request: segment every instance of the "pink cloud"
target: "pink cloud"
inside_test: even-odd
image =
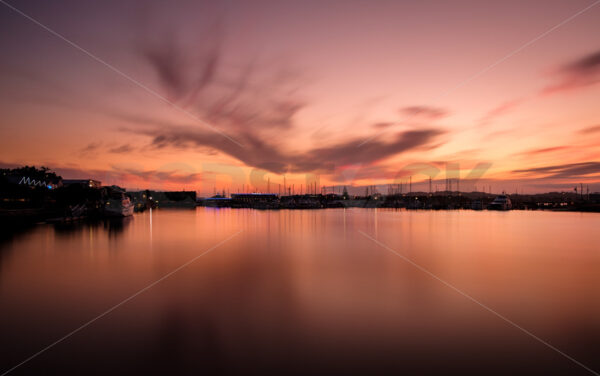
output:
[[[600,51],[592,53],[561,67],[555,74],[558,78],[558,81],[546,87],[542,90],[542,94],[552,94],[558,92],[568,91],[593,85],[600,82]]]
[[[512,110],[524,101],[521,99],[515,99],[517,100],[512,100],[504,102],[488,111],[484,116],[480,119],[479,124],[481,126],[489,124],[499,117],[504,115]]]

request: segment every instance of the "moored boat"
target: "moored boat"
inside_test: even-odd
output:
[[[129,197],[126,196],[124,190],[115,186],[107,187],[106,194],[103,205],[103,211],[105,216],[116,217],[124,217],[133,215],[134,209],[134,205],[131,201]]]
[[[488,210],[499,210],[504,211],[512,209],[512,203],[510,199],[507,194],[503,194],[498,196],[493,200],[493,202],[488,205]]]

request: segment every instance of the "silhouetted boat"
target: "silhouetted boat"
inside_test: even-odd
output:
[[[493,202],[488,205],[488,210],[508,210],[512,209],[512,203],[510,199],[507,195],[503,194],[498,196],[493,200]]]
[[[104,201],[103,210],[105,216],[114,217],[122,217],[129,216],[133,215],[134,210],[134,206],[129,197],[126,196],[124,190],[115,186],[110,187],[106,187],[106,197]]]

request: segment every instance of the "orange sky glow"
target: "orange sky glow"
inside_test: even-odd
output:
[[[503,190],[529,193],[572,189],[577,184],[589,185],[591,191],[600,191],[600,3],[587,0],[530,2],[512,1],[491,3],[471,0],[439,2],[356,1],[160,2],[131,2],[23,1],[0,5],[0,89],[0,165],[47,165],[66,178],[94,178],[131,189],[195,190],[205,195],[218,191],[277,191],[284,178],[297,192],[316,181],[319,186],[352,186],[407,183],[410,178],[417,188],[425,189],[430,176],[434,186],[443,189],[446,177],[459,177],[465,190]]]

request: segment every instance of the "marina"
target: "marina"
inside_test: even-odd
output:
[[[92,218],[132,216],[135,211],[144,211],[149,209],[168,208],[192,209],[198,206],[221,208],[249,208],[262,210],[348,208],[391,208],[413,210],[531,210],[551,210],[600,212],[600,193],[579,194],[568,192],[560,192],[532,195],[498,195],[482,192],[464,192],[456,191],[399,193],[389,189],[389,194],[383,195],[373,190],[365,195],[349,195],[344,187],[344,194],[300,194],[280,195],[272,193],[233,193],[228,197],[223,194],[210,197],[198,197],[196,191],[163,191],[145,190],[129,191],[117,186],[103,186],[99,180],[77,179],[64,180],[49,170],[25,167],[20,169],[4,169],[0,181],[0,221],[11,226],[43,222],[67,222]],[[35,177],[24,176],[25,172]]]
[[[0,376],[39,375],[159,375],[494,376],[600,376],[600,0],[504,1],[293,1],[271,0],[184,1],[140,0],[70,1],[0,0],[0,303]]]

